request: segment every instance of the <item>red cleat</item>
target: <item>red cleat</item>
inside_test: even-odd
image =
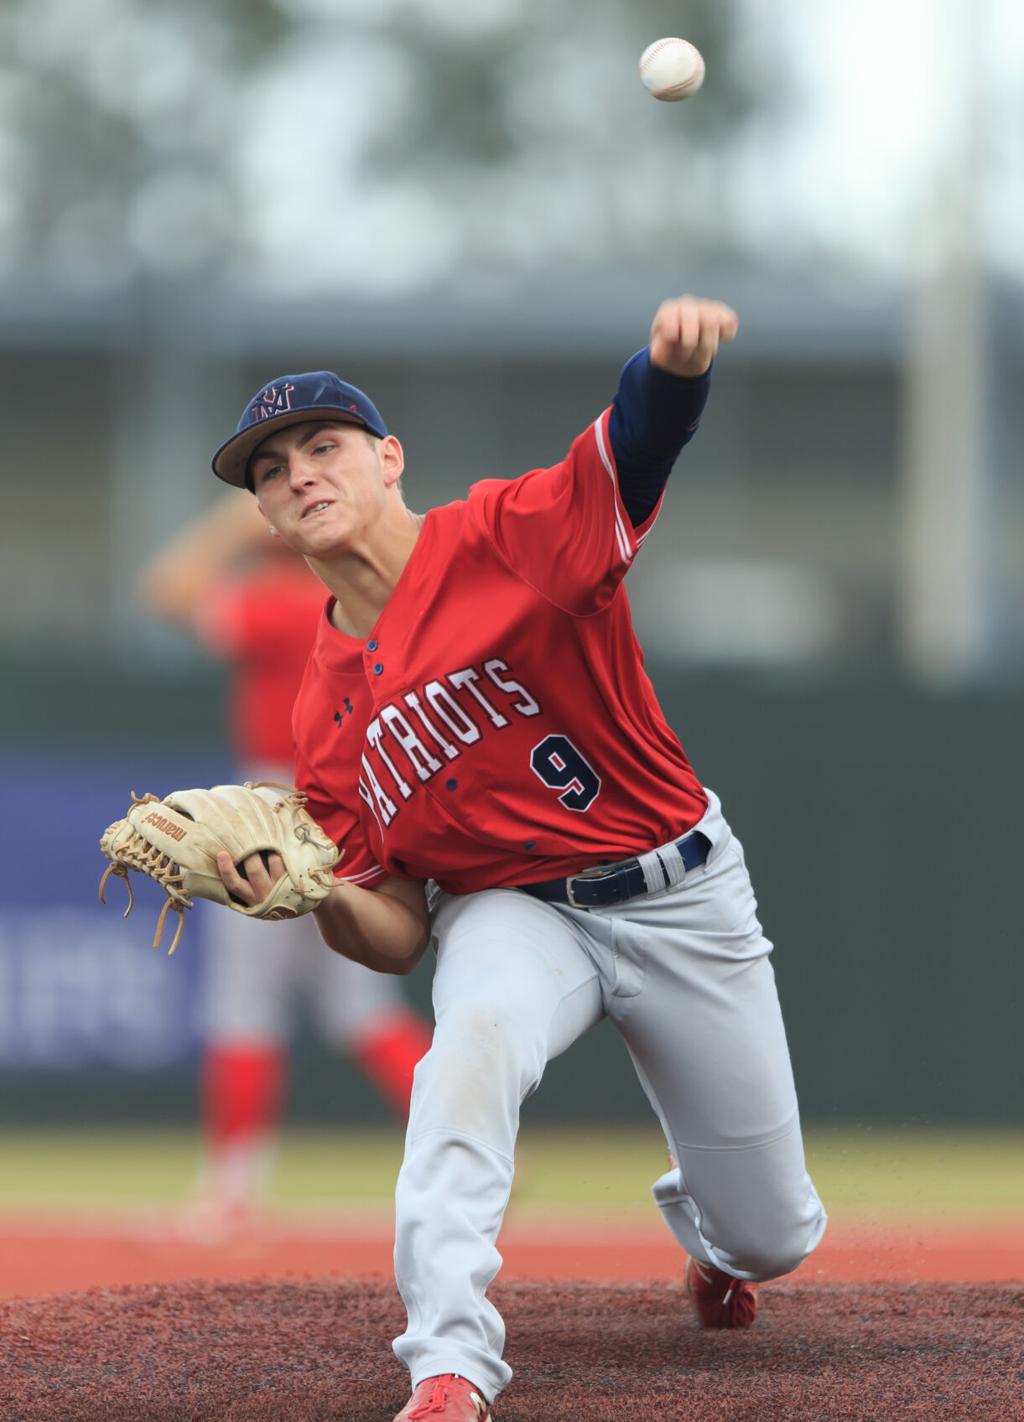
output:
[[[701,1325],[708,1328],[747,1328],[754,1322],[757,1310],[757,1297],[755,1288],[750,1282],[738,1279],[709,1265],[687,1257],[684,1273],[685,1286]]]
[[[471,1382],[459,1375],[447,1374],[426,1379],[416,1388],[406,1405],[394,1418],[392,1422],[488,1422],[492,1415],[489,1405]]]

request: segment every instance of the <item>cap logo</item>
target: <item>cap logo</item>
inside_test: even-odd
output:
[[[250,407],[253,422],[261,421],[288,411],[292,408],[291,397],[296,388],[294,384],[285,384],[278,386],[268,386],[256,399]]]

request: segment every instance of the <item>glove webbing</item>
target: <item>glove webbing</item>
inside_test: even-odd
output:
[[[134,904],[134,896],[129,870],[138,870],[153,878],[165,890],[167,897],[158,917],[152,946],[155,950],[160,944],[168,912],[173,910],[179,919],[168,953],[172,956],[180,940],[184,924],[184,911],[192,906],[192,899],[181,889],[184,873],[173,859],[148,843],[142,835],[135,832],[130,840],[117,851],[125,862],[111,862],[103,874],[99,887],[99,901],[105,905],[105,887],[111,874],[122,878],[127,887],[129,899],[123,918],[128,918]],[[159,797],[151,793],[138,798],[132,790],[132,805],[153,802],[160,803]]]

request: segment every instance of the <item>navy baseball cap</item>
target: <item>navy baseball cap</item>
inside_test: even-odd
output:
[[[388,432],[376,407],[364,393],[327,370],[279,377],[261,390],[245,407],[234,434],[217,450],[212,461],[213,472],[225,482],[240,487],[252,488],[248,473],[249,461],[256,447],[275,430],[321,417],[329,420],[350,421],[360,425],[377,437],[385,438]]]

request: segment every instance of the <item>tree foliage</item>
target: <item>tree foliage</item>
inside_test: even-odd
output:
[[[11,44],[0,74],[0,170],[6,178],[0,212],[0,257],[8,267],[28,262],[119,282],[150,266],[224,271],[243,263],[272,263],[277,250],[299,251],[309,238],[311,274],[326,265],[332,247],[348,263],[403,262],[418,224],[436,273],[446,266],[619,259],[680,230],[699,246],[702,234],[687,215],[708,202],[680,204],[678,192],[708,189],[710,164],[747,120],[757,96],[730,56],[735,4],[704,0],[686,7],[685,33],[702,48],[712,77],[697,103],[659,106],[642,93],[634,66],[649,39],[680,29],[679,9],[665,0],[592,0],[585,9],[566,1],[491,0],[479,10],[443,0],[382,0],[374,7],[306,0],[184,0],[170,8],[128,0],[3,0],[0,11]],[[303,184],[323,190],[305,227],[288,205],[302,201]]]

